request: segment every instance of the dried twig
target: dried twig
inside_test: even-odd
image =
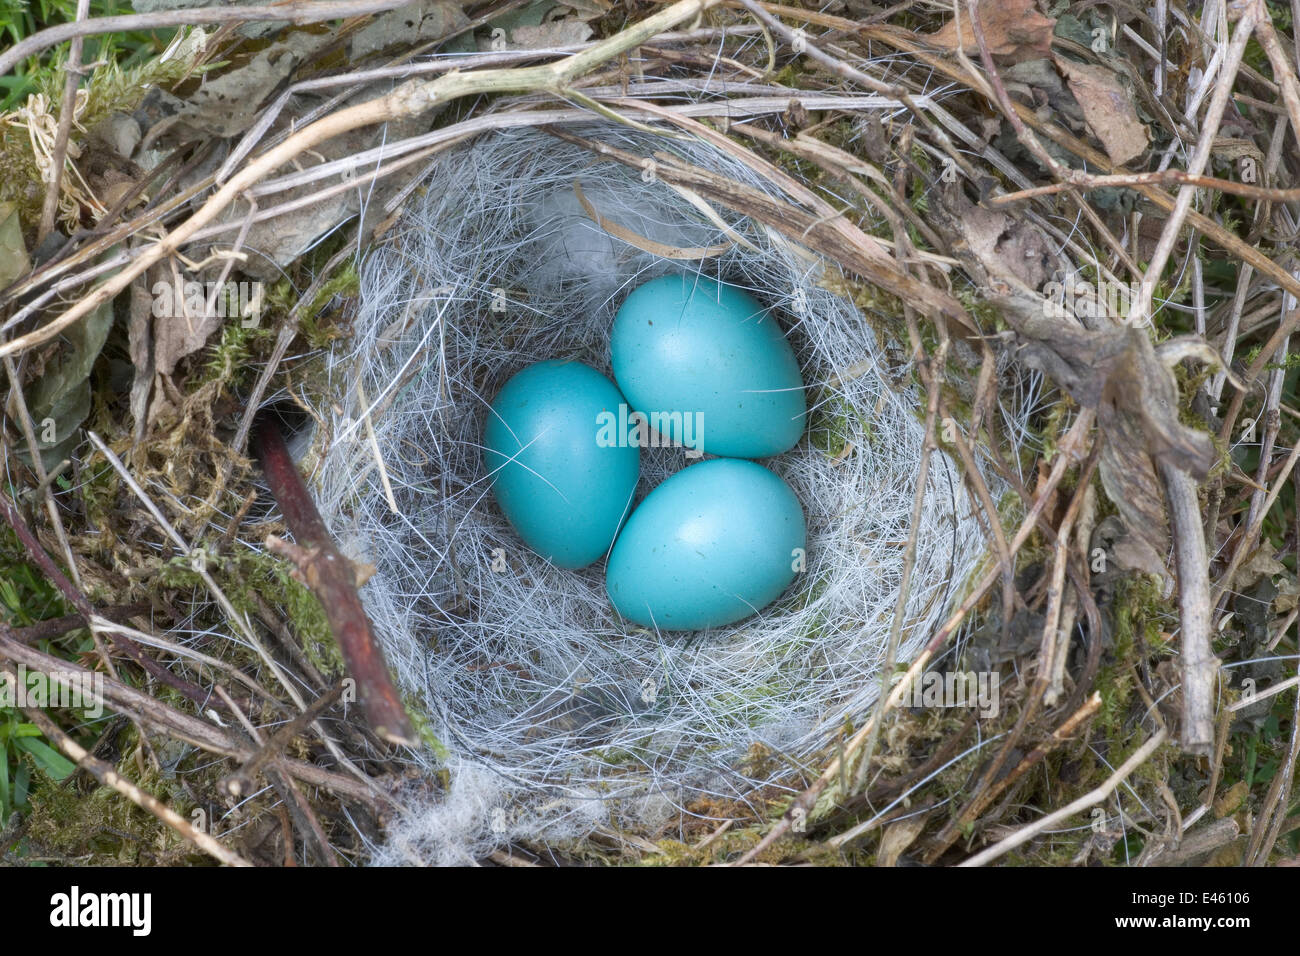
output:
[[[1214,689],[1219,663],[1211,647],[1211,607],[1207,555],[1196,484],[1188,473],[1170,463],[1161,463],[1160,472],[1164,485],[1174,543],[1179,591],[1183,704],[1181,744],[1190,753],[1208,753],[1213,743]]]
[[[41,709],[24,707],[23,712],[65,755],[91,774],[103,786],[111,788],[154,816],[161,822],[204,852],[226,865],[240,867],[253,866],[248,861],[207,834],[195,828],[184,818],[153,796],[119,774],[114,767],[92,755],[70,737]],[[14,673],[5,668],[5,673],[16,680]]]
[[[1102,802],[1162,744],[1166,737],[1166,732],[1162,727],[1120,766],[1103,784],[1067,805],[1018,830],[1002,840],[958,865],[964,867],[982,866],[1023,844],[1038,834],[1068,819],[1080,811]]]
[[[314,701],[310,707],[277,730],[237,772],[228,776],[222,783],[223,788],[233,796],[242,797],[254,790],[254,778],[266,763],[283,754],[288,745],[341,697],[347,686],[340,681],[331,691]]]
[[[297,575],[318,597],[347,666],[348,673],[356,680],[360,703],[372,730],[391,743],[414,747],[417,740],[359,596],[355,567],[336,549],[275,423],[267,418],[255,430],[255,448],[269,486],[297,542],[293,544],[271,536],[266,543],[269,549],[293,560]]]
[[[0,55],[0,75],[6,74],[25,59],[68,40],[113,33],[215,23],[270,22],[284,21],[301,24],[348,18],[387,11],[409,5],[415,0],[333,0],[329,2],[306,2],[302,0],[287,0],[287,2],[266,6],[204,7],[85,19],[46,28],[25,38]]]
[[[29,555],[45,576],[66,598],[93,629],[94,610],[87,599],[50,558],[7,496],[0,492],[0,513],[25,547]],[[209,704],[209,695],[193,683],[174,674],[147,655],[133,642],[110,633],[109,640],[117,650],[137,663],[156,679],[184,695],[201,709]]]
[[[82,72],[82,52],[84,40],[83,35],[77,35],[72,40],[65,67],[66,75],[55,142],[51,160],[51,178],[48,184],[37,234],[38,242],[54,229],[58,208],[64,169],[75,112],[77,93]],[[75,16],[76,22],[85,22],[89,12],[89,0],[78,0]]]
[[[898,596],[895,603],[884,663],[881,668],[881,688],[869,734],[855,775],[855,788],[861,788],[868,775],[878,739],[905,619],[907,603],[911,592],[911,578],[915,566],[917,541],[928,485],[928,477],[932,453],[937,447],[937,426],[940,398],[944,383],[944,370],[950,345],[946,323],[939,319],[938,326],[940,340],[936,354],[929,362],[929,392],[926,415],[925,434],[917,475],[909,527],[910,531],[904,554]],[[908,334],[912,350],[913,361],[919,364],[925,361],[922,342],[914,311],[909,307],[905,307]]]
[[[450,74],[431,81],[408,81],[384,96],[351,106],[297,131],[278,146],[258,156],[223,185],[196,212],[132,262],[56,318],[31,332],[0,344],[0,356],[17,353],[49,340],[121,291],[156,262],[171,255],[250,186],[305,151],[340,134],[366,126],[418,116],[446,102],[468,96],[544,90],[560,97],[572,81],[604,62],[717,4],[718,0],[680,0],[668,8],[637,23],[586,50],[546,65],[508,69],[493,69]],[[340,4],[326,4],[337,15]]]
[[[1206,168],[1243,54],[1259,17],[1259,7],[1253,4],[1246,7],[1226,52],[1218,83],[1211,99],[1196,148],[1189,163],[1188,175],[1200,176]],[[1130,321],[1144,321],[1150,317],[1153,295],[1189,212],[1196,190],[1196,186],[1184,185],[1180,189],[1139,287],[1138,294],[1131,306]]]
[[[849,759],[865,742],[875,722],[875,714],[843,745],[827,764],[818,778],[800,794],[767,834],[736,863],[742,865],[750,862],[788,832],[796,815],[809,815],[828,785],[840,777]],[[882,712],[886,713],[896,707],[937,652],[1000,577],[1000,568],[994,566],[979,582],[961,605],[937,631],[890,693]],[[1095,417],[1090,409],[1083,409],[1059,444],[1057,461],[1046,479],[1039,484],[1038,496],[1010,545],[1012,553],[1017,552],[1032,532],[1043,510],[1091,428]]]
[[[45,674],[56,684],[82,695],[89,705],[99,705],[119,713],[130,715],[155,730],[213,753],[242,760],[250,759],[254,752],[218,725],[181,712],[144,692],[115,680],[94,673],[74,663],[42,652],[10,636],[7,627],[0,626],[0,659],[9,660]],[[372,783],[366,783],[301,760],[282,758],[280,764],[288,773],[307,784],[324,787],[343,797],[357,801],[374,810],[396,804],[391,797]]]

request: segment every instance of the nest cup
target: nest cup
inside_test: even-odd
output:
[[[428,778],[442,770],[446,786],[413,788],[376,862],[452,863],[473,860],[508,842],[580,840],[599,828],[673,834],[688,817],[742,815],[756,789],[788,785],[850,720],[859,724],[876,697],[898,593],[924,436],[922,398],[889,368],[885,347],[857,306],[832,291],[839,269],[745,217],[715,207],[712,216],[646,169],[631,169],[541,131],[491,133],[440,157],[400,222],[365,261],[355,336],[330,357],[333,392],[319,407],[326,421],[317,476],[322,514],[348,554],[377,567],[362,593],[410,710],[425,717],[431,746],[411,755]],[[490,403],[511,374],[540,359],[577,359],[610,376],[608,333],[621,300],[642,281],[683,270],[744,287],[775,312],[794,347],[807,389],[810,427],[794,451],[763,461],[795,490],[808,519],[807,565],[780,600],[739,624],[697,633],[652,633],[619,619],[604,593],[604,561],[578,572],[553,567],[519,541],[494,502],[480,442]],[[945,614],[987,551],[957,468],[940,452],[932,460],[899,654],[908,661]],[[661,150],[775,196],[781,190],[732,157],[707,145],[596,122],[573,131],[647,158]],[[645,448],[638,499],[689,461],[681,448]],[[596,223],[578,198],[575,183],[599,217],[649,241],[628,242]]]

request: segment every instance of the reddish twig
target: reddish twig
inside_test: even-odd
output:
[[[13,630],[11,635],[14,639],[27,644],[59,637],[78,628],[89,627],[90,622],[80,614],[72,614],[35,622],[31,625]],[[153,605],[142,603],[126,605],[102,608],[96,613],[101,617],[116,623],[125,623],[131,618],[150,613]]]
[[[297,543],[291,544],[271,535],[266,543],[269,549],[292,560],[296,567],[295,574],[318,597],[341,651],[349,674],[356,680],[360,703],[370,727],[382,738],[396,744],[414,745],[416,741],[411,724],[388,672],[387,665],[359,596],[354,565],[336,549],[275,422],[265,418],[255,429],[255,450],[269,486]]]

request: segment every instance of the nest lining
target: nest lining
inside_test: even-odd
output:
[[[698,799],[741,805],[759,788],[782,785],[850,719],[857,723],[875,700],[900,578],[925,427],[915,391],[895,388],[877,336],[856,306],[824,288],[837,270],[751,220],[721,210],[725,230],[670,187],[538,130],[490,133],[441,157],[399,226],[365,261],[355,337],[329,360],[337,393],[320,404],[334,436],[317,472],[322,514],[349,554],[378,568],[362,593],[403,691],[443,745],[413,757],[428,775],[446,768],[450,787],[435,798],[413,799],[375,861],[462,862],[511,841],[580,838],[601,826],[670,827]],[[639,283],[674,270],[689,270],[746,288],[782,317],[808,386],[809,430],[794,451],[763,462],[794,488],[808,518],[807,568],[780,600],[746,622],[697,634],[651,633],[618,619],[604,592],[603,562],[578,572],[552,567],[520,542],[493,502],[480,445],[487,407],[508,378],[528,363],[570,357],[610,374],[607,335],[621,299]],[[986,543],[954,464],[940,452],[932,461],[899,660],[910,659],[986,555]],[[776,196],[777,188],[713,147],[595,123],[576,131],[643,156],[660,149]],[[654,242],[675,248],[728,246],[722,254],[686,262],[642,250],[602,230],[579,204],[575,183],[602,217]],[[644,448],[638,499],[688,462],[681,449]],[[374,428],[382,469],[363,423]]]

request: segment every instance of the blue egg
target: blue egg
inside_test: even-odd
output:
[[[633,290],[618,311],[611,335],[612,368],[617,382],[635,410],[647,416],[650,428],[677,444],[723,457],[762,458],[786,452],[797,443],[805,427],[806,405],[801,374],[792,349],[774,317],[759,302],[743,290],[694,275],[671,275],[652,280]]]
[[[790,487],[773,472],[749,460],[713,459],[689,466],[658,485],[633,513],[611,552],[606,571],[606,588],[614,607],[624,618],[648,628],[664,630],[695,630],[729,624],[753,615],[779,597],[803,566],[807,527],[800,504]]]
[[[587,566],[607,553],[629,512],[640,469],[640,452],[634,440],[608,426],[626,400],[605,376],[579,362],[545,361],[525,368],[510,379],[493,402],[484,431],[484,461],[493,478],[493,491],[504,514],[528,546],[560,567],[575,569]]]

